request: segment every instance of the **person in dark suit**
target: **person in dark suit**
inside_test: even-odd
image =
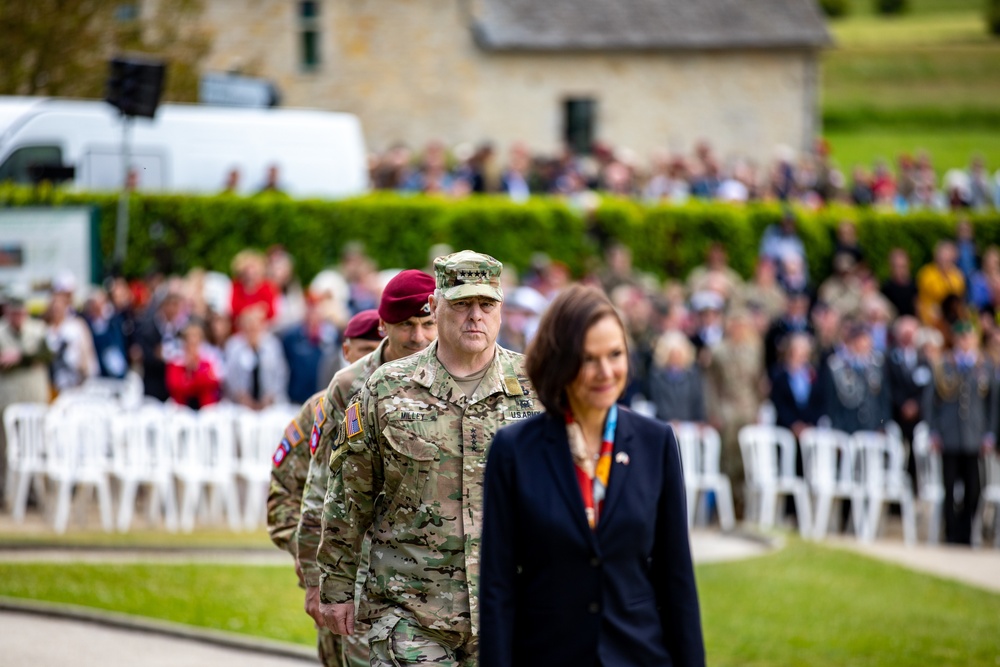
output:
[[[676,440],[670,426],[615,405],[628,376],[628,352],[622,323],[605,294],[593,287],[573,286],[558,296],[544,316],[527,354],[526,369],[547,412],[499,430],[489,450],[485,479],[480,590],[480,667],[624,667],[652,665],[703,666],[705,661],[698,600],[687,530],[684,485]]]
[[[786,309],[782,316],[773,322],[765,336],[765,365],[769,376],[773,375],[778,369],[780,358],[779,349],[783,341],[788,335],[796,333],[813,333],[812,325],[809,320],[810,296],[808,292],[804,290],[789,291],[787,295]]]
[[[905,443],[912,443],[915,426],[924,418],[921,407],[924,390],[931,383],[932,375],[929,363],[925,355],[917,349],[916,337],[920,327],[919,321],[914,316],[900,316],[893,325],[893,336],[894,342],[886,358],[886,376],[892,403],[892,418],[899,426]],[[911,455],[908,459],[908,471],[914,488],[916,488],[916,470],[915,457]]]
[[[649,372],[649,382],[650,400],[655,406],[655,416],[662,421],[706,423],[705,391],[701,373],[695,361],[695,349],[686,336],[676,331],[668,331],[662,335],[655,345],[652,367]]]
[[[788,429],[797,436],[807,427],[815,426],[822,412],[823,404],[822,394],[816,370],[810,362],[812,355],[812,339],[805,333],[793,333],[785,338],[783,345],[783,362],[776,371],[771,384],[770,399],[775,409],[776,425]]]
[[[933,381],[925,389],[923,400],[924,415],[930,427],[932,447],[941,452],[944,489],[944,518],[946,542],[971,545],[971,528],[981,492],[979,461],[980,455],[988,455],[994,449],[997,424],[996,389],[992,365],[980,354],[977,334],[968,321],[960,321],[953,326],[954,349],[932,365]],[[960,480],[965,490],[961,503],[956,503],[954,490]]]

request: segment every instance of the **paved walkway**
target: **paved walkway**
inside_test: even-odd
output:
[[[0,610],[0,664],[11,667],[146,667],[224,667],[228,665],[243,667],[300,667],[318,662],[314,657],[270,654],[259,651],[213,644],[208,642],[72,619],[48,617],[36,614]]]
[[[881,541],[868,544],[864,544],[848,538],[833,540],[831,543],[871,557],[897,564],[910,569],[928,573],[1000,593],[1000,549],[988,547],[973,549],[966,547],[938,545],[917,545],[910,548],[900,541]]]
[[[316,662],[312,651],[306,647],[143,619],[82,609],[71,610],[44,604],[0,599],[0,664],[5,666],[56,667],[72,664],[78,667],[154,667],[180,665],[187,667],[293,667]],[[1000,592],[1000,550],[989,548],[973,550],[952,547],[919,545],[910,548],[895,540],[865,545],[848,538],[833,538],[829,544],[922,571]],[[240,549],[187,549],[179,550],[60,548],[4,548],[0,543],[0,561],[169,562],[229,562],[271,566],[290,567],[289,558],[276,550]],[[780,545],[781,537],[770,541],[746,534],[723,535],[716,531],[698,529],[692,533],[692,550],[696,563],[727,561],[762,556]]]

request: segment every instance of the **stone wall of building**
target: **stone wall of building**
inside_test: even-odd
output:
[[[467,0],[319,0],[321,65],[310,73],[300,67],[298,2],[287,0],[206,0],[205,20],[217,36],[206,67],[219,71],[241,66],[246,73],[267,77],[279,85],[285,106],[303,106],[353,112],[360,116],[370,149],[380,150],[399,140],[416,147],[435,137],[451,144],[492,139],[500,148],[519,139],[538,151],[553,152],[560,148],[563,134],[563,101],[571,96],[597,99],[597,137],[615,146],[631,148],[643,158],[658,147],[687,152],[698,139],[710,139],[720,156],[739,154],[766,161],[779,143],[798,149],[807,147],[815,116],[817,64],[814,55],[807,51],[498,53],[484,51],[475,44],[470,28],[474,6]]]

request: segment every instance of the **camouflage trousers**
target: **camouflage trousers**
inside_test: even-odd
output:
[[[466,633],[435,630],[422,627],[412,619],[389,614],[374,621],[368,637],[371,651],[370,667],[407,667],[411,665],[433,665],[443,667],[476,667],[478,660],[478,638]]]
[[[368,624],[358,621],[356,634],[349,636],[340,636],[324,628],[318,629],[318,651],[321,664],[325,667],[369,667],[370,652],[367,640]]]

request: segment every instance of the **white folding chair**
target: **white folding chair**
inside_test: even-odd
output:
[[[179,409],[171,416],[169,429],[174,457],[174,473],[182,486],[180,526],[184,532],[192,532],[200,508],[204,508],[212,520],[216,520],[224,510],[230,530],[241,529],[238,494],[235,476],[235,463],[236,455],[232,411],[226,406],[210,406],[197,413],[187,409]]]
[[[274,453],[284,435],[286,427],[297,415],[299,408],[290,404],[271,406],[261,412],[241,411],[236,415],[236,424],[239,437],[239,457],[236,470],[237,477],[245,482],[246,500],[243,522],[246,529],[251,530],[266,522],[266,503],[270,484]]]
[[[48,407],[45,403],[12,403],[3,410],[3,426],[6,437],[6,469],[5,499],[7,506],[12,506],[14,520],[18,523],[22,523],[25,516],[30,489],[34,486],[40,503],[44,497],[45,454],[44,449],[45,419]]]
[[[920,422],[915,426],[911,446],[911,454],[914,458],[916,474],[917,498],[926,512],[927,536],[928,543],[940,543],[941,529],[943,520],[944,492],[941,456],[939,452],[935,452],[931,447],[929,425],[925,422]]]
[[[760,405],[758,409],[757,423],[763,425],[775,425],[777,417],[774,404],[770,400],[765,400]]]
[[[119,409],[113,401],[103,400],[72,401],[50,410],[46,416],[46,477],[56,485],[56,503],[54,517],[54,527],[57,533],[64,533],[68,525],[74,491],[79,487],[90,487],[94,492],[98,503],[103,530],[110,532],[113,528],[113,511],[109,477],[111,465],[111,421]]]
[[[730,479],[720,472],[721,440],[717,431],[710,426],[687,422],[674,423],[675,433],[678,441],[684,472],[687,501],[689,527],[693,526],[701,498],[701,514],[707,518],[708,511],[707,492],[714,492],[721,529],[728,531],[735,527],[735,514]]]
[[[146,405],[135,411],[126,412],[116,416],[113,424],[114,442],[114,454],[112,462],[112,478],[119,480],[121,488],[117,525],[118,531],[125,532],[130,528],[135,508],[137,492],[140,487],[148,489],[148,515],[151,523],[162,517],[164,525],[169,532],[176,532],[178,528],[178,514],[173,475],[173,456],[171,450],[171,440],[167,431],[168,417],[168,408],[162,405],[158,406]]]
[[[909,546],[916,542],[916,523],[913,493],[906,469],[905,452],[902,442],[883,433],[872,431],[858,431],[851,435],[852,446],[859,457],[861,481],[867,505],[866,516],[863,526],[863,540],[871,542],[878,533],[885,504],[899,504],[902,516],[904,540]]]
[[[852,523],[855,535],[860,539],[863,534],[863,509],[864,493],[858,479],[857,464],[855,452],[851,446],[848,434],[838,430],[826,428],[807,428],[800,433],[799,442],[802,450],[805,476],[815,500],[815,516],[812,523],[814,539],[823,539],[826,535],[834,503],[850,500]]]
[[[993,541],[994,547],[1000,548],[1000,456],[995,452],[986,456],[984,462],[986,483],[982,490],[980,501],[974,520],[972,530],[972,537],[974,544],[981,543],[983,534],[983,524],[987,508],[992,505],[993,509]]]
[[[811,518],[812,514],[808,483],[796,473],[797,442],[793,432],[781,427],[761,424],[743,427],[739,432],[738,437],[744,462],[748,499],[752,499],[755,517],[761,527],[766,529],[773,527],[778,509],[778,498],[788,496],[794,497],[800,534],[804,537],[811,536]]]

